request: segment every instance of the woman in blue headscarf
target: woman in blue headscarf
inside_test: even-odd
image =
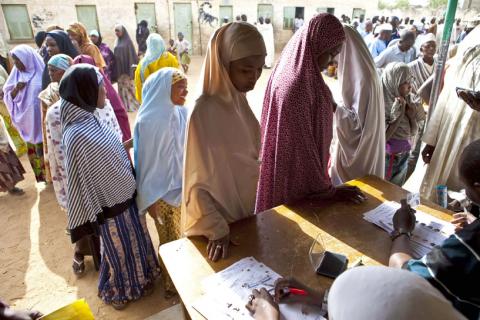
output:
[[[51,81],[45,90],[41,91],[38,97],[41,102],[42,125],[43,141],[43,151],[45,166],[45,174],[47,182],[52,182],[52,176],[48,162],[47,132],[46,127],[46,116],[48,109],[56,103],[60,99],[59,90],[59,83],[64,73],[72,65],[72,58],[65,54],[58,54],[51,57],[48,62],[46,67]]]
[[[180,238],[182,179],[184,142],[187,117],[187,109],[183,107],[187,93],[187,80],[184,74],[178,69],[167,67],[153,74],[145,83],[143,90],[144,99],[137,118],[134,131],[134,155],[136,168],[137,188],[137,204],[140,212],[144,214],[147,210],[155,222],[161,244],[169,242]],[[175,293],[175,289],[165,269],[162,276],[165,287],[165,298],[171,297]]]
[[[165,42],[159,34],[149,34],[146,42],[147,46],[147,50],[144,57],[137,66],[135,73],[135,81],[136,97],[139,102],[142,102],[142,86],[151,74],[165,67],[171,67],[178,68],[179,64],[175,56],[166,50]]]

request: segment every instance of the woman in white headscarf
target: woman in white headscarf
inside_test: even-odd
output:
[[[229,244],[230,223],[253,215],[259,172],[260,126],[247,101],[246,92],[252,90],[261,74],[265,62],[266,50],[262,36],[252,24],[233,22],[225,25],[217,30],[210,40],[202,72],[203,84],[202,94],[197,100],[188,124],[185,148],[184,181],[182,205],[182,229],[187,236],[200,235],[207,237],[209,241],[208,248],[210,259],[215,260],[226,256]]]
[[[133,142],[137,188],[137,203],[140,213],[148,212],[154,220],[161,244],[176,240],[182,236],[180,230],[183,163],[185,133],[187,118],[187,109],[183,107],[187,93],[187,80],[183,72],[175,68],[166,67],[151,75],[143,87],[143,102],[138,114],[135,126]],[[162,278],[165,289],[165,297],[169,298],[174,294],[175,288],[165,269]]]
[[[335,113],[336,129],[338,141],[333,157],[331,176],[334,184],[338,185],[350,180],[367,175],[375,175],[383,179],[385,164],[385,109],[381,82],[377,74],[374,62],[364,41],[355,29],[350,26],[344,26],[346,37],[346,42],[338,58],[339,65],[338,74],[342,92],[343,103],[339,104]]]
[[[479,91],[480,87],[480,27],[476,27],[464,40],[459,46],[457,54],[451,63],[445,77],[445,83],[431,118],[424,133],[423,140],[427,145],[422,152],[423,161],[429,164],[420,189],[421,195],[431,200],[435,200],[435,187],[440,184],[447,185],[449,190],[460,190],[462,186],[458,172],[458,162],[463,149],[474,140],[480,139],[480,112],[474,110],[463,100],[457,96],[456,87]]]
[[[398,320],[423,319],[465,319],[440,292],[424,279],[409,271],[378,266],[354,268],[340,275],[334,282],[328,294],[328,314],[330,320],[362,319],[394,319]]]
[[[328,320],[385,320],[389,319],[402,320],[422,319],[461,320],[467,319],[454,308],[451,302],[447,300],[443,294],[423,278],[410,271],[380,266],[364,266],[350,269],[339,276],[333,283],[329,290],[322,290],[318,292],[306,287],[292,279],[285,279],[277,280],[275,289],[276,295],[275,299],[264,289],[254,290],[246,307],[251,313],[255,319],[270,320],[276,320],[280,319],[277,302],[284,303],[306,303],[328,308]],[[305,296],[294,296],[281,294],[285,287],[289,287],[292,283],[297,288],[301,288],[309,293]]]

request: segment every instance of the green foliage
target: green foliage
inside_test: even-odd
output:
[[[430,0],[429,6],[433,9],[437,9],[442,7],[446,7],[448,3],[448,0]]]
[[[400,9],[405,10],[409,8],[409,0],[397,0],[393,3],[391,4],[386,2],[382,0],[379,0],[378,5],[378,9],[381,10],[387,9],[389,10],[396,9]],[[444,1],[442,0],[432,0],[435,1]],[[447,1],[449,0],[445,0]]]
[[[409,0],[397,0],[394,5],[395,8],[398,9],[402,9],[404,10],[409,8]],[[438,1],[443,1],[441,0],[435,0]]]
[[[381,10],[387,9],[389,8],[388,3],[387,5],[384,1],[380,0],[378,2],[378,9]]]

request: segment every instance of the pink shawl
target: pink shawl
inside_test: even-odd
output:
[[[128,115],[119,95],[112,85],[108,78],[101,67],[99,70],[103,75],[107,99],[109,100],[111,104],[120,127],[122,134],[122,141],[124,142],[131,139],[131,131],[128,119]],[[73,62],[74,64],[83,63],[89,64],[95,66],[95,60],[91,57],[87,55],[80,55],[75,58]]]
[[[331,195],[334,191],[328,172],[329,150],[332,138],[333,106],[333,98],[321,75],[317,62],[318,56],[324,52],[341,44],[345,38],[342,24],[331,14],[318,14],[306,25],[295,33],[285,48],[269,80],[264,99],[261,125],[262,141],[261,155],[262,161],[256,203],[256,213],[261,212],[281,204],[294,202],[309,195],[320,194]]]

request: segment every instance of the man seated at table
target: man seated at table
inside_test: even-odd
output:
[[[455,214],[452,222],[456,225],[458,232],[447,239],[420,260],[413,259],[409,237],[415,226],[415,212],[403,199],[402,208],[397,211],[393,219],[394,229],[392,236],[393,241],[389,264],[391,268],[407,270],[419,276],[411,279],[412,283],[417,283],[414,278],[427,280],[423,286],[409,285],[403,289],[395,285],[395,280],[405,275],[401,274],[386,275],[380,280],[376,281],[366,272],[369,267],[355,268],[344,273],[335,280],[329,293],[325,289],[313,290],[293,279],[282,279],[276,282],[274,298],[264,289],[254,291],[246,306],[255,319],[279,319],[278,303],[287,303],[291,302],[317,305],[325,310],[327,305],[330,320],[352,319],[354,314],[356,319],[409,319],[408,311],[417,308],[417,312],[425,312],[427,318],[417,314],[414,318],[425,319],[463,319],[457,311],[461,312],[468,319],[479,319],[480,305],[480,220],[468,213]],[[479,139],[466,147],[460,159],[459,172],[466,189],[467,196],[476,204],[480,204],[480,143]],[[281,295],[284,287],[293,287],[306,291],[308,295]],[[340,290],[335,287],[343,287],[342,299],[334,298],[331,292]],[[420,304],[421,308],[412,304],[428,297],[436,299]],[[371,313],[376,311],[379,304],[386,307],[373,317]],[[351,272],[357,269],[364,269],[365,273],[361,274],[355,272],[356,276]],[[345,277],[350,279],[348,288],[338,282],[346,283]],[[388,301],[382,301],[382,297],[395,300],[395,304]],[[368,306],[368,310],[361,310],[362,303]],[[402,285],[409,278],[405,277],[403,281],[397,282]],[[406,317],[399,316],[398,310],[402,311]],[[395,317],[389,317],[389,311],[394,312]],[[356,299],[347,299],[356,293]],[[404,308],[392,310],[399,305]],[[445,305],[443,297],[449,300]],[[369,292],[366,296],[360,292]],[[352,309],[353,304],[358,307]]]
[[[445,297],[451,301],[455,308],[465,315],[469,319],[479,319],[480,311],[480,220],[469,213],[455,214],[453,222],[457,227],[457,232],[444,241],[442,245],[434,247],[431,252],[418,261],[412,258],[412,250],[409,239],[415,225],[415,218],[414,211],[403,200],[402,208],[397,211],[393,219],[394,231],[392,235],[393,242],[389,265],[390,267],[401,268],[411,271],[423,277],[442,293]],[[466,194],[473,203],[480,204],[480,140],[476,140],[465,148],[460,158],[459,173],[466,190]]]

